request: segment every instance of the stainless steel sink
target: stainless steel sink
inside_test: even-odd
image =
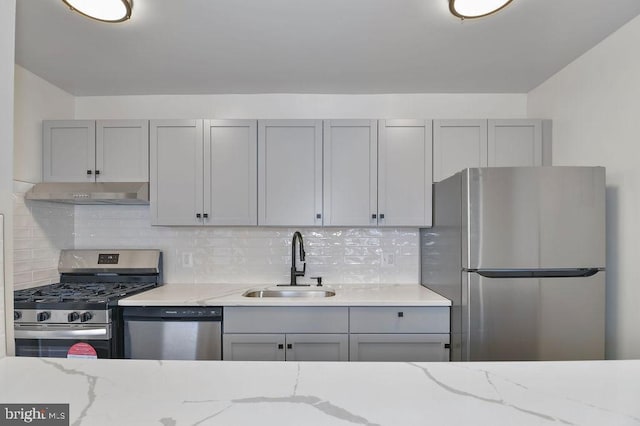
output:
[[[279,287],[260,289],[251,289],[242,294],[245,297],[264,298],[279,297],[311,298],[324,297],[330,297],[335,295],[335,291],[330,289],[322,289],[315,287],[282,286],[284,287]]]

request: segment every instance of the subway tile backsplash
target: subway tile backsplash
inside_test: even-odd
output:
[[[14,181],[14,289],[25,288],[57,282],[59,276],[57,269],[60,248],[74,248],[74,206],[56,203],[25,201],[24,194],[34,185]]]
[[[419,233],[417,229],[357,228],[301,228],[207,227],[158,227],[150,225],[148,206],[75,206],[75,248],[117,247],[122,248],[160,248],[164,254],[164,280],[168,283],[247,283],[264,284],[285,283],[289,281],[292,233],[299,229],[303,235],[307,257],[307,274],[298,282],[311,282],[310,276],[322,276],[325,283],[419,283]]]
[[[60,248],[158,248],[163,251],[164,282],[169,283],[248,283],[263,284],[288,283],[290,275],[291,236],[297,229],[303,234],[307,258],[307,273],[299,282],[311,282],[310,277],[322,275],[324,283],[419,283],[419,230],[412,228],[278,228],[254,227],[159,227],[150,225],[149,206],[74,205],[24,201],[24,193],[31,188],[31,184],[15,183],[14,201],[14,287],[18,289],[55,282],[58,278],[57,265]]]

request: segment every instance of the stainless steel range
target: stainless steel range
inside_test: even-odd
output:
[[[160,250],[62,250],[59,261],[60,283],[14,291],[14,323],[16,356],[106,358],[123,358],[123,335],[122,314],[117,305],[119,299],[153,288],[161,284],[162,257]]]

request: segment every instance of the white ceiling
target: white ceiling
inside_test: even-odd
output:
[[[134,0],[132,20],[120,24],[106,24],[90,20],[72,12],[59,0],[17,0],[16,63],[74,95],[266,93],[526,93],[640,13],[640,0],[516,0],[506,9],[494,16],[476,21],[459,21],[449,14],[446,0]]]

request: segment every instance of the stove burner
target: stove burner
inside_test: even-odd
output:
[[[154,286],[153,284],[145,283],[58,283],[28,289],[18,290],[14,291],[14,303],[26,302],[49,303],[80,302],[95,303],[106,303],[126,296]]]

